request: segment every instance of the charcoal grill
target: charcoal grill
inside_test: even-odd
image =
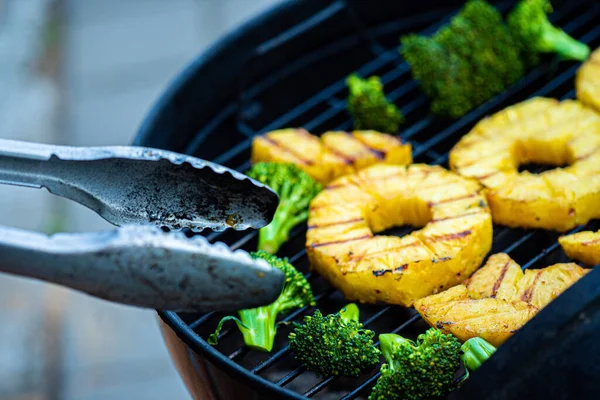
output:
[[[409,32],[432,33],[457,11],[463,1],[426,1],[414,2],[377,0],[363,1],[344,0],[330,1],[307,0],[286,2],[273,8],[231,33],[197,59],[173,82],[146,119],[136,139],[136,144],[167,149],[207,159],[241,171],[249,169],[250,144],[253,136],[282,127],[303,127],[316,135],[329,130],[350,130],[351,122],[345,108],[345,77],[354,70],[363,76],[376,74],[381,77],[388,97],[400,107],[408,120],[401,128],[400,138],[412,142],[415,162],[447,166],[449,149],[482,117],[532,96],[549,96],[562,99],[574,97],[574,77],[578,64],[558,63],[548,58],[508,89],[458,120],[448,120],[428,114],[428,101],[411,78],[409,68],[397,52],[399,35]],[[315,377],[294,360],[286,345],[289,326],[281,325],[273,352],[268,354],[251,351],[244,347],[241,334],[232,326],[222,332],[219,345],[213,348],[204,341],[214,330],[222,315],[211,313],[201,315],[159,311],[160,317],[188,347],[196,372],[222,393],[236,393],[236,398],[341,398],[346,399],[365,398],[378,376],[377,371],[355,378]],[[540,267],[567,260],[557,244],[558,233],[495,227],[492,253],[506,252],[526,269]],[[573,36],[594,48],[600,46],[600,4],[592,0],[556,0],[551,20]],[[414,338],[428,327],[413,310],[381,305],[361,305],[361,318],[365,325],[378,332],[393,332]],[[316,296],[318,309],[333,313],[345,304],[345,299],[318,276],[308,271],[308,262],[304,248],[305,226],[296,229],[279,252],[307,275]],[[233,248],[256,249],[257,232],[205,233],[210,241],[224,241]],[[588,304],[597,293],[589,289],[587,297],[572,289],[542,312],[533,322],[542,322],[555,303]],[[298,321],[314,309],[302,308],[285,317],[283,322]],[[498,358],[505,357],[517,348],[511,339],[498,353]],[[477,387],[487,372],[485,367],[465,387]],[[598,273],[593,273],[574,288],[583,287],[593,279],[598,282]],[[503,11],[509,10],[514,1],[495,3]],[[575,230],[600,228],[596,221]],[[400,227],[391,233],[402,234],[408,230]]]

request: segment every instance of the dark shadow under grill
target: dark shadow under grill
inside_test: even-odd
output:
[[[411,78],[409,68],[397,52],[397,39],[401,33],[411,31],[432,32],[448,19],[448,12],[430,12],[394,21],[369,29],[365,29],[343,1],[336,1],[302,24],[311,24],[309,30],[338,18],[349,19],[356,29],[355,33],[342,40],[328,44],[301,56],[253,85],[240,85],[238,100],[228,104],[203,127],[185,147],[185,152],[243,171],[249,168],[250,145],[253,136],[278,128],[301,126],[318,135],[328,130],[351,130],[351,122],[345,108],[345,76],[354,69],[363,76],[380,75],[389,98],[399,106],[408,120],[401,129],[401,138],[412,143],[415,162],[447,166],[448,152],[461,136],[483,117],[510,105],[534,96],[547,96],[562,99],[575,97],[574,78],[578,65],[571,63],[558,64],[549,59],[529,72],[513,86],[458,120],[452,121],[434,117],[428,113],[428,101]],[[286,339],[291,327],[284,325],[280,327],[273,353],[267,354],[250,351],[244,347],[241,334],[232,326],[221,333],[220,344],[213,349],[202,340],[213,331],[222,315],[214,313],[198,315],[163,312],[161,316],[186,336],[186,342],[196,351],[206,354],[209,359],[235,375],[254,382],[266,390],[274,390],[269,381],[290,391],[279,395],[294,396],[291,392],[309,397],[355,399],[368,394],[368,389],[378,377],[376,371],[357,378],[318,378],[304,370],[289,352]],[[557,242],[558,234],[539,230],[520,230],[495,226],[492,253],[506,252],[525,268],[545,266],[567,260]],[[595,48],[600,45],[600,4],[593,1],[565,1],[556,7],[551,19],[571,35]],[[393,332],[414,338],[428,327],[415,311],[394,306],[376,305],[361,305],[361,319],[366,326],[378,332]],[[283,246],[279,255],[288,257],[297,268],[306,273],[317,299],[317,307],[326,312],[335,312],[346,303],[342,295],[333,289],[316,274],[310,273],[304,244],[306,227],[294,229],[289,242]],[[336,77],[306,98],[292,92],[278,103],[278,96],[284,97],[280,85],[294,79],[301,94],[303,80],[310,76],[307,72],[316,61],[325,62],[340,56],[352,60],[345,70],[321,72]],[[210,241],[223,241],[233,248],[256,249],[257,233],[224,232],[207,234]],[[283,322],[298,321],[305,315],[313,312],[314,308],[303,308],[285,316]],[[255,49],[257,61],[280,42],[267,42]],[[303,27],[294,27],[285,32],[279,41],[292,41]],[[596,221],[572,231],[600,228],[600,224]],[[507,10],[510,4],[500,4],[500,9]],[[228,141],[222,138],[227,131]]]

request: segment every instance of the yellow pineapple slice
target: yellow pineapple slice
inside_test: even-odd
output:
[[[594,51],[589,58],[580,68],[577,73],[576,80],[577,98],[584,103],[600,111],[600,48]]]
[[[594,266],[600,264],[600,231],[595,232],[591,231],[585,231],[560,237],[559,242],[567,255],[571,258],[582,262],[588,265]]]
[[[515,300],[519,299],[528,303],[540,309],[544,307],[557,297],[570,286],[591,270],[580,267],[574,263],[565,263],[561,264],[557,264],[538,270],[527,270],[518,284],[518,290]]]
[[[481,337],[496,346],[500,345],[532,318],[539,311],[589,271],[573,263],[558,264],[537,270],[528,270],[523,274],[520,266],[505,253],[491,255],[486,264],[465,282],[441,293],[429,296],[416,301],[414,307],[430,325],[438,328],[447,333],[451,333],[462,341],[475,337]]]
[[[497,298],[510,301],[516,297],[518,290],[518,283],[522,278],[524,274],[519,265],[510,258],[507,254],[500,253],[491,256],[485,266],[474,273],[473,275],[465,284],[468,291],[469,298],[475,299],[486,298]]]
[[[574,100],[559,101],[545,98],[534,98],[503,110],[479,122],[450,152],[450,168],[464,176],[477,179],[486,187],[485,191],[495,223],[514,227],[537,228],[565,231],[600,216],[600,161],[600,114]],[[518,171],[519,165],[533,162],[569,166],[562,168],[557,168],[538,174]]]
[[[378,164],[335,180],[313,199],[310,207],[307,236],[307,249],[312,268],[343,292],[349,300],[371,303],[378,301],[409,306],[417,299],[452,287],[467,278],[478,268],[491,247],[492,233],[491,216],[485,199],[477,182],[463,178],[441,167],[418,164],[409,166]],[[373,235],[389,227],[410,225],[423,228],[402,237]]]
[[[462,342],[474,337],[480,337],[497,347],[503,343],[534,316],[539,310],[535,307],[525,302],[510,302],[499,298],[465,299],[452,301],[448,303],[439,302],[435,297],[441,294],[430,296],[416,302],[415,306],[426,322],[446,333],[454,334]]]
[[[393,136],[373,131],[335,132],[326,132],[321,138],[312,135],[303,129],[293,129],[289,128],[270,132],[264,135],[255,137],[252,146],[252,155],[251,159],[253,163],[264,161],[269,162],[290,162],[296,164],[315,179],[324,184],[328,183],[335,178],[357,171],[365,167],[378,163],[383,163],[399,165],[406,165],[412,163],[411,145]]]

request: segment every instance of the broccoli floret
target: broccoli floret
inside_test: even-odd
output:
[[[495,353],[496,349],[495,347],[483,339],[478,337],[467,340],[461,347],[462,353],[461,358],[466,370],[466,375],[464,379],[468,378],[470,372],[477,370],[481,365],[484,362]]]
[[[209,337],[208,342],[212,345],[217,345],[218,336],[225,322],[231,320],[235,321],[243,336],[245,344],[249,347],[259,351],[270,352],[272,349],[277,328],[276,323],[277,316],[305,306],[314,306],[315,302],[312,291],[308,282],[301,273],[294,268],[288,261],[263,251],[252,252],[251,257],[264,259],[274,268],[281,270],[286,277],[282,291],[277,300],[270,305],[238,311],[239,319],[234,316],[227,316],[220,321],[215,332]]]
[[[383,86],[378,77],[374,76],[364,79],[355,74],[351,74],[346,80],[349,91],[348,101],[348,108],[353,117],[355,130],[375,130],[381,132],[393,134],[397,132],[400,124],[404,122],[404,117],[396,106],[387,100],[383,91]]]
[[[482,0],[470,0],[450,22],[431,37],[412,34],[402,37],[400,52],[410,66],[414,78],[419,81],[424,91],[432,100],[431,109],[433,113],[456,118],[462,116],[472,109],[499,93],[518,80],[524,74],[525,64],[521,56],[523,50],[503,22],[501,14],[493,6]]]
[[[395,334],[383,334],[379,336],[381,350],[386,360],[381,369],[381,374],[368,400],[392,400],[396,399],[411,400],[435,398],[446,394],[455,387],[454,382],[454,374],[460,365],[461,344],[453,335],[443,333],[435,328],[432,328],[418,336],[416,343],[410,340]]]
[[[275,255],[282,244],[288,240],[290,232],[294,227],[308,218],[308,209],[310,202],[322,188],[321,184],[316,181],[302,170],[293,164],[288,164],[268,162],[261,162],[253,165],[247,173],[250,177],[268,186],[278,194],[280,199],[279,205],[270,224],[260,229],[259,234],[258,249]]]
[[[355,376],[373,367],[379,362],[380,352],[373,344],[374,332],[363,327],[359,320],[359,308],[354,304],[349,304],[338,313],[323,316],[318,309],[312,316],[306,316],[302,324],[296,324],[296,328],[289,334],[289,345],[295,356],[307,369],[313,371],[319,376],[330,376],[334,375]]]
[[[549,0],[522,0],[516,6],[509,15],[507,21],[512,32],[519,40],[524,48],[532,54],[537,55],[537,53],[556,53],[563,59],[567,59],[580,61],[584,61],[590,55],[590,48],[585,44],[574,39],[560,29],[552,25],[548,19],[547,14],[552,12],[552,7]]]
[[[411,66],[413,76],[415,80],[419,81],[424,92],[431,100],[431,111],[435,114],[449,116],[454,118],[462,116],[477,104],[470,91],[465,89],[472,85],[469,81],[471,76],[469,64],[457,55],[447,50],[432,38],[412,34],[402,38],[402,54],[404,58]]]

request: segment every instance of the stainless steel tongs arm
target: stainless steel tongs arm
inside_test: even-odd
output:
[[[231,310],[254,307],[273,302],[280,293],[284,275],[261,260],[253,261],[245,251],[233,252],[223,243],[211,245],[202,237],[187,238],[181,233],[166,233],[154,226],[127,226],[111,232],[79,234],[58,234],[51,237],[44,235],[11,228],[0,227],[0,271],[39,279],[63,285],[111,301],[143,307],[184,311]]]
[[[149,223],[174,229],[185,227],[199,232],[207,227],[213,230],[259,228],[269,223],[278,204],[278,196],[266,187],[242,174],[222,166],[193,157],[162,150],[140,147],[67,147],[0,139],[0,183],[40,188],[45,187],[54,194],[71,199],[91,209],[110,222],[116,225]]]

